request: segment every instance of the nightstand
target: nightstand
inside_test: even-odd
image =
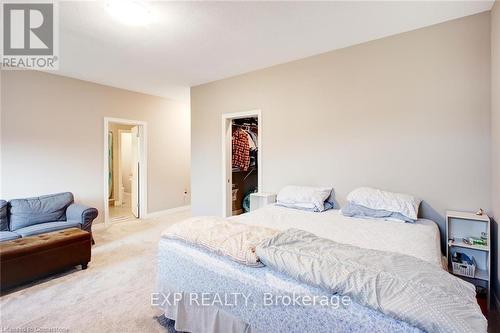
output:
[[[276,194],[274,193],[256,192],[258,193],[252,193],[250,196],[250,211],[254,211],[255,210],[276,202]]]
[[[478,215],[469,212],[447,211],[446,214],[447,256],[449,268],[451,273],[486,290],[486,298],[488,310],[490,305],[491,255],[491,240],[490,219],[487,214]],[[468,276],[472,272],[467,265],[456,265],[454,273],[452,259],[453,255],[458,252],[465,254],[470,258],[474,258],[475,264],[474,277]],[[486,245],[473,244],[463,241],[470,237],[481,238],[481,233],[486,233]]]

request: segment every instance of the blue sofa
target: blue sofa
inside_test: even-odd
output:
[[[4,200],[0,200],[0,242],[71,228],[76,227],[91,233],[91,228],[93,220],[97,217],[98,213],[97,209],[83,205],[74,203],[74,198],[72,193],[66,192],[37,197],[22,199],[15,199],[8,202]]]

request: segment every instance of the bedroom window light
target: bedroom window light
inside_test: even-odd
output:
[[[105,3],[106,9],[112,18],[121,23],[132,26],[144,26],[152,21],[152,13],[149,7],[145,3],[141,1],[129,0],[110,0]]]

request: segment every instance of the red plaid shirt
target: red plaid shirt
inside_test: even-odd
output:
[[[248,140],[248,135],[245,131],[241,129],[237,129],[232,136],[232,165],[234,168],[238,168],[244,171],[247,171],[250,163],[250,146]]]

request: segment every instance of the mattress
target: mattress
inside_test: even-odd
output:
[[[340,294],[334,300],[331,294],[321,289],[301,283],[267,267],[256,268],[244,266],[192,245],[179,241],[162,238],[159,243],[157,292],[164,295],[177,292],[185,294],[207,295],[209,302],[203,305],[212,308],[217,308],[249,325],[257,332],[313,332],[324,331],[347,332],[421,332],[417,328],[376,311],[351,302],[345,306],[340,300]],[[367,248],[401,253],[414,256],[440,266],[439,232],[435,223],[428,220],[418,220],[415,224],[386,221],[349,218],[341,215],[337,210],[315,213],[271,205],[250,213],[230,218],[238,222],[270,227],[282,230],[289,228],[295,228],[305,230],[335,241]],[[287,296],[291,299],[297,296],[301,297],[305,295],[319,299],[330,298],[329,304],[286,304],[281,296]],[[166,303],[163,306],[166,314],[173,311],[167,311],[170,304]],[[210,302],[211,299],[218,300],[226,298],[225,302]]]
[[[329,210],[321,213],[317,213],[288,208],[275,205],[269,205],[252,212],[229,218],[241,223],[264,226],[280,230],[291,228],[301,229],[331,240],[341,243],[372,249],[399,253],[413,256],[437,265],[441,267],[440,235],[438,226],[435,222],[425,219],[419,219],[414,223],[406,223],[394,221],[375,219],[355,218],[343,216],[339,210]]]

